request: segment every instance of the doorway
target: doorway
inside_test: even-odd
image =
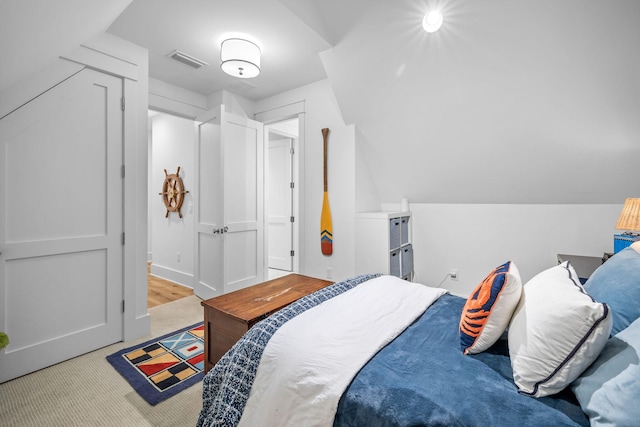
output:
[[[298,144],[299,126],[299,119],[295,117],[265,125],[265,138],[267,148],[265,194],[266,210],[265,220],[267,227],[268,279],[280,277],[297,271],[296,254],[296,246],[298,201],[296,180],[297,168],[296,148]]]
[[[175,123],[171,127],[171,141],[180,141],[181,150],[175,151],[169,158],[173,161],[154,164],[152,152],[160,147],[152,147],[153,133],[150,128],[149,141],[149,206],[148,261],[153,260],[151,274],[191,288],[195,287],[195,262],[191,248],[194,244],[185,242],[181,239],[193,239],[194,232],[187,232],[194,226],[192,218],[196,209],[190,209],[192,197],[196,194],[192,179],[194,175],[191,158],[195,156],[194,151],[187,142],[191,137],[192,131],[176,134]],[[264,216],[265,238],[264,249],[266,253],[264,268],[265,279],[271,279],[299,271],[299,266],[302,258],[299,250],[301,246],[298,226],[301,216],[299,208],[302,204],[302,195],[298,193],[302,183],[300,173],[302,154],[302,139],[303,113],[293,116],[283,116],[267,121],[264,126],[264,143],[265,151],[264,182],[265,203]],[[157,173],[166,167],[174,167],[178,165],[182,166],[181,172],[184,176],[185,185],[191,192],[186,196],[182,220],[175,215],[168,219],[164,219],[164,211],[157,190],[160,184],[152,181],[152,173]],[[269,222],[269,210],[270,206],[277,206],[280,213],[280,230],[269,230]],[[188,119],[168,113],[150,110],[150,122],[159,120],[164,116],[172,117],[172,123],[183,120],[192,124],[192,119]],[[171,245],[162,245],[163,236],[177,229],[181,236],[173,236]],[[280,194],[277,198],[269,186],[275,182],[282,182]],[[268,258],[277,257],[286,262],[269,268]],[[155,214],[155,223],[159,221],[172,230],[165,230],[161,233],[153,226]],[[269,166],[269,162],[275,163],[276,157],[284,167]],[[277,170],[280,176],[276,178],[268,170]],[[279,149],[269,149],[271,145],[279,145]],[[270,244],[279,248],[270,251]],[[268,192],[272,194],[271,201],[267,198]],[[270,141],[281,141],[278,143],[270,144]],[[278,156],[270,151],[279,152]],[[269,238],[269,234],[273,235],[273,239]],[[174,163],[179,157],[179,163]]]
[[[193,209],[194,163],[194,123],[192,119],[165,112],[149,110],[148,151],[148,244],[147,263],[151,262],[150,274],[193,289],[194,218]],[[186,191],[180,213],[168,211],[161,194],[167,174],[175,174],[178,170]]]

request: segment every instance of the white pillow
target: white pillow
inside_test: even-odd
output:
[[[522,297],[514,313],[509,327],[508,342],[514,381],[520,393],[535,397],[547,396],[559,392],[573,381],[597,358],[607,341],[612,327],[612,312],[606,304],[595,302],[584,290],[573,268],[568,261],[539,273],[524,285]]]

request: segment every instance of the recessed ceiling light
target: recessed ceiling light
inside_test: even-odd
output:
[[[443,15],[438,11],[429,11],[424,17],[422,23],[424,30],[428,33],[432,33],[438,30],[441,26],[443,22]]]

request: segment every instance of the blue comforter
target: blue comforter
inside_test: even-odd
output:
[[[538,399],[518,394],[513,383],[506,336],[485,352],[465,357],[460,350],[458,330],[459,321],[465,299],[450,295],[443,295],[417,320],[399,336],[374,356],[358,373],[341,398],[334,420],[334,426],[509,426],[516,425],[539,426],[588,426],[589,422],[569,390],[553,396]],[[303,298],[255,325],[218,363],[205,377],[203,383],[203,406],[198,423],[198,427],[221,426],[233,426],[238,423],[248,396],[263,350],[273,333],[289,319],[377,275],[368,275],[335,284]]]
[[[589,426],[588,419],[569,390],[550,397],[536,399],[518,394],[513,382],[506,335],[488,350],[477,355],[465,356],[460,350],[458,330],[459,321],[465,299],[450,295],[443,295],[419,319],[369,361],[356,376],[341,398],[333,426],[513,426],[517,425],[536,426]]]

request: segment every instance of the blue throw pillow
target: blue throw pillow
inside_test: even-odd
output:
[[[629,426],[637,425],[640,418],[640,406],[637,401],[640,394],[640,319],[634,322],[626,329],[609,340],[597,359],[571,386],[583,410],[589,416],[591,425]]]
[[[597,301],[606,303],[612,310],[613,318],[612,335],[619,333],[640,317],[640,246],[637,242],[614,255],[595,271],[585,284],[585,290]]]

